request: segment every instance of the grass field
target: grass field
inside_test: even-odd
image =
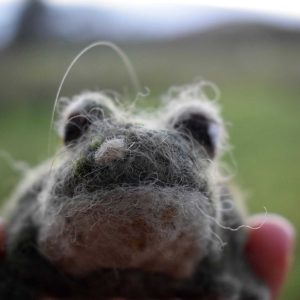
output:
[[[256,77],[251,80],[236,82],[231,79],[226,80],[218,75],[220,79],[219,85],[222,93],[221,102],[224,115],[229,124],[228,127],[232,149],[225,159],[232,170],[235,179],[247,196],[247,205],[251,213],[262,212],[265,206],[269,213],[278,213],[288,218],[300,232],[299,202],[300,198],[300,187],[299,182],[300,176],[300,117],[299,84],[280,84],[281,81],[265,81],[260,77]],[[35,75],[27,78],[26,74],[21,76],[16,71],[15,76],[19,76],[20,85],[9,83],[14,76],[12,69],[19,70],[24,57],[17,57],[17,61],[12,57],[1,60],[10,73],[6,76],[2,75],[0,94],[12,101],[1,101],[0,118],[0,149],[8,152],[17,160],[23,160],[35,165],[47,157],[48,132],[51,114],[53,96],[61,75],[60,70],[52,70],[51,61],[46,65],[44,60],[36,62],[36,56],[29,55],[25,64],[27,68],[33,67]],[[297,246],[295,263],[286,285],[281,299],[290,300],[300,299],[300,250]],[[4,160],[0,160],[0,199],[5,199],[16,184],[18,176]],[[160,88],[154,87],[149,99],[142,105],[150,106],[158,101],[153,97],[160,93]],[[35,81],[43,82],[49,89],[34,88]],[[40,63],[45,70],[49,70],[44,66],[48,65],[50,74],[43,76],[43,71],[36,66]],[[75,78],[72,86],[73,90],[79,80]],[[24,101],[20,101],[23,91],[26,96]],[[40,96],[44,99],[39,101]]]

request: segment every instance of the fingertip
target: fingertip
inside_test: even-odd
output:
[[[250,263],[257,275],[261,277],[266,282],[270,289],[274,300],[278,295],[285,279],[292,260],[295,240],[295,230],[291,223],[282,217],[277,215],[269,215],[267,216],[257,215],[250,218],[248,223],[253,227],[258,229],[251,229],[249,232],[249,239],[246,248],[246,254]]]
[[[249,225],[250,225],[255,228],[263,227],[267,226],[269,228],[273,228],[270,230],[275,230],[277,233],[286,237],[288,241],[293,242],[294,242],[296,233],[295,230],[294,226],[285,218],[279,215],[275,214],[268,214],[267,216],[262,214],[257,214],[255,215],[250,217],[248,220]],[[265,227],[264,230],[266,229]]]

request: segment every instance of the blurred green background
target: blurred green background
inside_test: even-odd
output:
[[[249,213],[263,212],[265,206],[269,213],[278,213],[287,218],[300,230],[299,204],[300,198],[300,98],[300,31],[280,28],[258,23],[238,24],[226,25],[176,38],[146,41],[124,41],[119,42],[133,63],[143,86],[150,88],[150,95],[139,102],[142,107],[154,107],[159,103],[161,94],[171,86],[192,82],[194,79],[201,78],[215,82],[221,91],[220,103],[228,126],[232,148],[225,159],[245,195]],[[14,159],[28,162],[33,166],[44,160],[48,155],[48,136],[52,109],[56,92],[63,74],[72,59],[87,43],[71,43],[66,40],[50,41],[13,44],[0,52],[0,149],[10,153]],[[109,48],[93,49],[79,61],[67,79],[62,92],[62,96],[70,96],[83,90],[113,89],[133,97],[129,78],[119,58]],[[296,255],[293,267],[284,289],[281,299],[300,299],[300,249],[296,245]],[[4,202],[20,178],[11,168],[5,159],[0,159],[0,199]]]

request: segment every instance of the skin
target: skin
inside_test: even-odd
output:
[[[263,223],[265,224],[258,229],[252,229],[249,233],[249,239],[246,246],[246,254],[254,270],[267,284],[271,291],[273,300],[278,299],[281,289],[287,275],[292,259],[295,240],[295,232],[293,226],[285,219],[277,215],[269,215],[266,220],[264,216],[256,215],[249,218],[248,223],[251,227],[256,227]],[[4,250],[5,238],[5,226],[4,221],[0,219],[0,255],[2,258],[5,254]],[[116,300],[123,300],[121,299],[113,299]]]
[[[286,277],[292,261],[295,241],[295,232],[293,227],[287,220],[280,216],[276,215],[269,215],[264,225],[259,230],[250,230],[249,240],[247,244],[246,251],[247,257],[256,273],[266,282],[271,291],[272,297],[273,300],[278,299],[281,289]],[[249,224],[254,227],[260,225],[264,220],[264,216],[258,215],[249,218]]]

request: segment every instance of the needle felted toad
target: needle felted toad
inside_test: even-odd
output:
[[[0,265],[0,299],[41,299],[48,296],[57,299],[110,299],[114,298],[141,299],[255,300],[270,300],[269,292],[265,286],[254,274],[247,263],[244,253],[244,245],[247,238],[247,230],[242,227],[244,221],[237,202],[233,199],[228,183],[219,170],[219,159],[226,143],[225,129],[216,103],[198,98],[195,84],[181,88],[159,112],[142,120],[128,114],[108,96],[103,93],[84,93],[73,98],[65,106],[58,121],[59,133],[65,143],[56,156],[27,174],[25,179],[13,196],[14,206],[8,218],[6,254]]]

